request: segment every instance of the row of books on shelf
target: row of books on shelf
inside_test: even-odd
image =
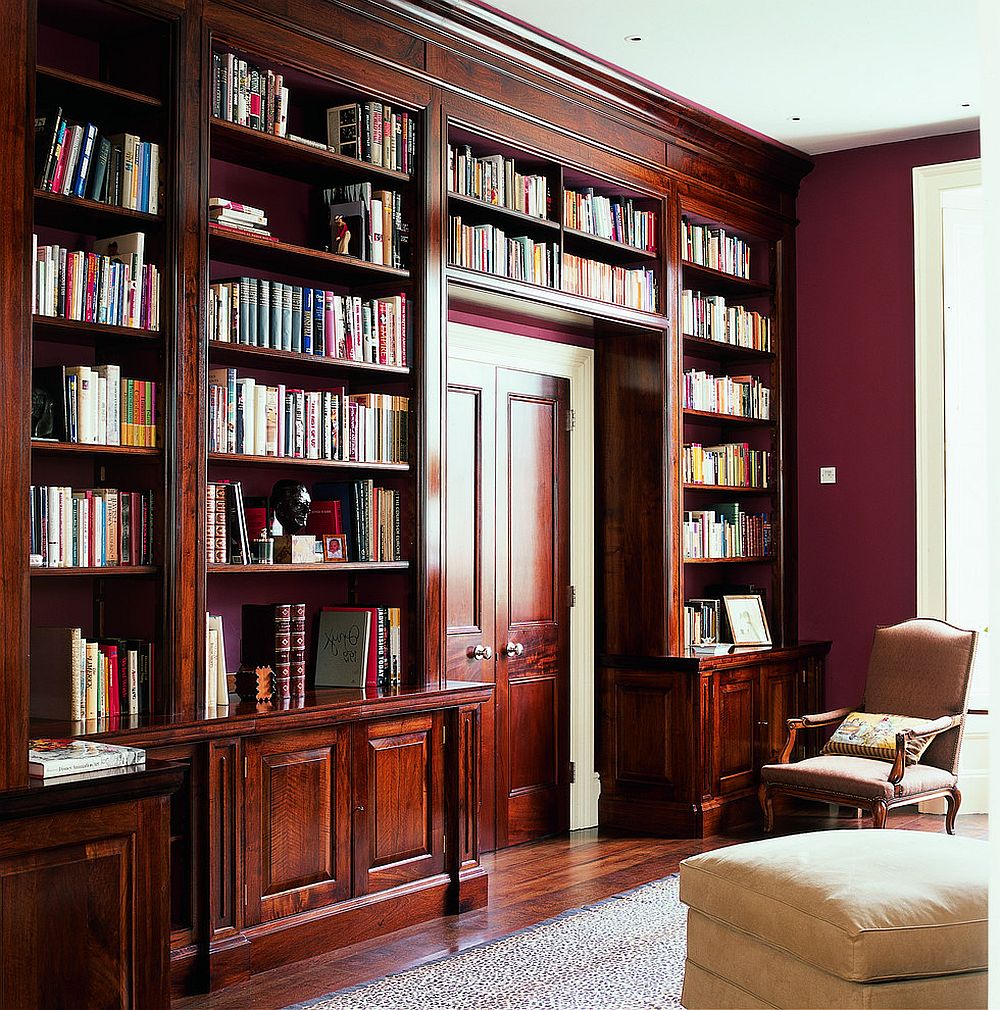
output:
[[[102,637],[96,640],[85,638],[80,627],[33,627],[31,631],[30,654],[30,709],[32,718],[61,720],[80,724],[93,723],[96,730],[98,720],[136,715],[150,711],[153,686],[154,644],[141,639]]]
[[[209,286],[209,339],[347,361],[406,366],[407,298],[404,294],[369,299],[254,277],[240,277],[232,280],[217,281]]]
[[[284,84],[283,75],[251,65],[237,54],[230,52],[213,53],[213,75],[212,108],[214,117],[279,137],[286,136],[289,99],[289,90]]]
[[[131,233],[106,239],[95,239],[92,251],[72,250],[56,245],[39,245],[37,234],[33,236],[32,311],[35,315],[144,329],[158,329],[160,316],[160,274],[155,266],[144,262],[144,233]]]
[[[29,489],[29,562],[32,567],[53,568],[143,566],[153,564],[153,491],[121,491],[109,488],[73,488],[69,486],[31,485]]]
[[[648,312],[656,312],[658,307],[658,292],[655,272],[651,269],[641,268],[628,268],[604,263],[571,254],[564,253],[559,287],[565,292]]]
[[[60,106],[49,114],[36,117],[35,124],[36,187],[42,191],[91,200],[157,215],[159,208],[160,146],[129,133],[103,134],[94,123],[70,122]]]
[[[337,154],[395,171],[411,173],[416,163],[417,130],[414,115],[407,110],[400,110],[389,104],[373,100],[365,100],[336,106],[326,109],[327,147]]]
[[[310,512],[302,534],[314,536],[320,541],[327,535],[343,535],[346,541],[346,562],[402,562],[400,494],[397,490],[378,486],[371,480],[316,483],[312,490]],[[268,498],[260,496],[244,496],[241,482],[235,481],[208,482],[206,496],[206,548],[208,564],[249,565],[255,563],[250,542],[259,540],[262,530],[270,534],[280,534],[280,526],[276,521]]]
[[[727,415],[765,420],[770,419],[770,389],[762,384],[760,379],[753,375],[727,376],[718,377],[699,370],[693,369],[684,373],[683,398],[684,408]]]
[[[684,560],[769,557],[772,552],[772,533],[770,516],[765,513],[749,513],[744,511],[739,503],[719,503],[710,509],[685,511],[682,526],[682,545]]]
[[[39,366],[32,373],[33,390],[40,396],[39,411],[44,416],[42,425],[33,429],[39,436],[72,443],[114,446],[157,447],[157,385],[154,381],[122,377],[118,365]]]
[[[723,623],[722,600],[715,598],[693,598],[685,601],[683,611],[683,634],[685,649],[703,645],[722,642],[722,627]]]
[[[492,225],[466,225],[457,214],[449,219],[449,261],[452,265],[548,287],[558,287],[560,253],[556,243],[537,242],[526,236],[509,238],[503,230]]]
[[[692,222],[686,217],[681,218],[681,251],[682,259],[693,264],[704,266],[744,279],[751,279],[751,245],[745,239],[728,232],[723,227]]]
[[[402,667],[402,630],[401,609],[397,607],[373,606],[342,607],[330,606],[321,608],[318,616],[315,683],[316,687],[343,687],[364,689],[366,693],[398,687],[401,683]]]
[[[566,227],[651,252],[655,252],[657,248],[657,217],[655,212],[637,208],[633,200],[627,197],[605,196],[595,193],[591,186],[581,191],[566,190],[564,194],[563,213],[563,222]]]
[[[370,181],[323,189],[323,197],[328,209],[331,231],[331,250],[336,253],[356,256],[366,262],[405,270],[409,257],[409,226],[403,215],[402,195],[398,192],[374,188]]]
[[[450,192],[479,199],[489,204],[544,219],[549,218],[550,195],[547,177],[540,174],[525,175],[517,171],[514,161],[499,154],[485,157],[476,157],[469,146],[454,147],[448,144],[448,187]]]
[[[699,443],[686,444],[683,448],[682,464],[683,482],[688,483],[740,488],[768,489],[769,483],[770,451],[751,448],[746,442],[704,446]]]
[[[408,398],[384,393],[347,394],[343,385],[315,392],[281,385],[269,386],[251,377],[239,377],[236,368],[216,368],[209,371],[209,452],[304,459],[376,463],[406,463],[408,456]]]
[[[763,351],[772,351],[771,319],[765,315],[742,305],[727,305],[724,297],[720,295],[706,295],[698,291],[686,289],[682,291],[681,318],[683,334],[730,345]]]

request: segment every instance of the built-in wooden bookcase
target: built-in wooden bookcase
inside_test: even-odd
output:
[[[444,167],[448,212],[448,276],[454,283],[536,302],[541,301],[584,319],[604,318],[653,326],[663,325],[663,197],[626,181],[607,178],[545,153],[530,150],[499,137],[491,136],[455,120],[448,125],[448,161]],[[499,229],[506,239],[525,237],[544,248],[540,258],[547,263],[548,283],[534,282],[488,268],[490,261],[469,259],[469,251],[488,248],[491,234],[466,236],[464,253],[455,229],[456,218],[466,227]],[[644,241],[629,242],[633,232],[623,232],[624,214],[615,220],[614,230],[590,222],[577,206],[576,195],[586,196],[588,211],[596,198],[642,213]],[[640,282],[631,273],[632,298],[620,293],[624,279],[620,274],[602,292],[582,284],[575,263],[587,260],[586,270],[604,269],[648,273],[644,298],[639,297]],[[512,196],[510,172],[544,179],[547,199],[531,206]],[[502,179],[507,162],[505,181],[491,189],[483,162],[495,162]],[[530,206],[530,213],[518,207]]]
[[[763,598],[773,640],[781,643],[786,637],[783,504],[784,446],[782,442],[782,358],[784,317],[779,300],[780,234],[736,213],[691,199],[681,201],[679,213],[679,304],[676,318],[681,366],[678,393],[681,439],[678,448],[679,555],[680,587],[683,600],[759,591]],[[712,512],[724,504],[768,526],[742,544],[699,548],[685,541],[685,522],[692,513]],[[685,467],[686,448],[731,446],[728,469],[709,480]],[[721,398],[733,390],[722,385],[732,378],[761,384],[770,399],[765,411],[757,401],[746,406]],[[690,374],[707,377],[718,393],[711,404],[697,396],[713,395],[703,379],[695,392]],[[739,247],[726,261],[726,240]],[[708,256],[709,245],[723,251]],[[678,635],[679,646],[684,645],[683,626]],[[695,251],[703,239],[704,255]]]
[[[106,567],[78,556],[72,567],[50,566],[46,544],[30,566],[30,626],[79,626],[87,639],[117,638],[140,639],[153,644],[152,695],[140,719],[168,709],[173,658],[166,603],[170,569],[164,542],[171,509],[169,486],[173,445],[170,403],[173,372],[170,363],[174,325],[169,294],[173,287],[174,144],[172,104],[176,95],[172,70],[173,28],[171,22],[109,4],[72,0],[42,0],[38,5],[34,93],[37,124],[32,226],[37,245],[90,252],[97,240],[138,232],[144,236],[145,262],[159,270],[161,293],[158,326],[113,325],[71,316],[84,314],[62,304],[54,307],[33,304],[30,372],[58,367],[119,365],[122,376],[156,383],[155,445],[93,444],[72,440],[66,423],[57,423],[55,438],[31,439],[31,485],[152,492],[149,555],[142,563]],[[155,212],[133,209],[79,195],[39,183],[58,118],[96,129],[98,138],[130,133],[157,145],[162,166]],[[86,724],[91,731],[118,728],[107,719]],[[37,515],[36,535],[47,536]]]
[[[402,558],[397,561],[268,565],[206,564],[206,611],[223,616],[228,670],[240,666],[241,607],[246,603],[305,602],[307,681],[312,682],[319,609],[328,605],[401,607],[403,624],[401,681],[409,686],[422,681],[423,628],[417,618],[418,428],[415,417],[422,408],[415,380],[422,336],[421,305],[411,265],[420,259],[419,233],[422,211],[420,158],[409,172],[398,171],[304,143],[301,137],[325,146],[327,138],[326,109],[374,99],[406,112],[416,134],[417,151],[422,150],[424,122],[420,110],[391,94],[375,93],[362,82],[309,72],[218,35],[212,39],[212,54],[235,53],[250,65],[280,75],[289,94],[286,136],[277,136],[211,115],[209,126],[209,195],[264,209],[273,241],[208,224],[208,284],[244,276],[367,299],[403,295],[406,302],[405,364],[387,364],[279,348],[273,338],[267,347],[215,339],[208,342],[208,370],[227,367],[262,384],[315,391],[343,388],[348,393],[376,393],[406,397],[409,402],[409,452],[406,461],[371,463],[214,452],[204,443],[208,481],[240,481],[244,497],[267,497],[278,479],[300,480],[315,497],[318,484],[362,480],[399,492]],[[361,236],[353,233],[347,256],[334,251],[323,188],[365,182],[400,195],[409,244],[401,265],[376,264],[358,256]]]

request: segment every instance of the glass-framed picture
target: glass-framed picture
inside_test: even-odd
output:
[[[723,599],[734,645],[771,645],[771,638],[762,601],[760,595],[726,595]]]

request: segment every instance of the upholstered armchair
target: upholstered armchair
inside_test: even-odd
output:
[[[875,633],[862,705],[787,720],[789,736],[777,763],[762,767],[759,798],[769,832],[773,827],[773,798],[780,793],[870,811],[875,828],[884,828],[890,808],[944,796],[947,802],[946,829],[952,835],[961,798],[957,783],[957,768],[972,667],[977,643],[977,632],[962,630],[940,620],[918,618],[893,626],[879,626]],[[924,722],[895,734],[895,753],[891,761],[844,754],[825,753],[795,763],[789,762],[799,733],[839,724],[854,710],[913,717]],[[919,763],[907,762],[907,748],[932,738]]]

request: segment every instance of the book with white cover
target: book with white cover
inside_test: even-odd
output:
[[[86,740],[38,738],[29,740],[29,774],[34,777],[49,778],[115,768],[145,765],[145,753],[144,749]]]

